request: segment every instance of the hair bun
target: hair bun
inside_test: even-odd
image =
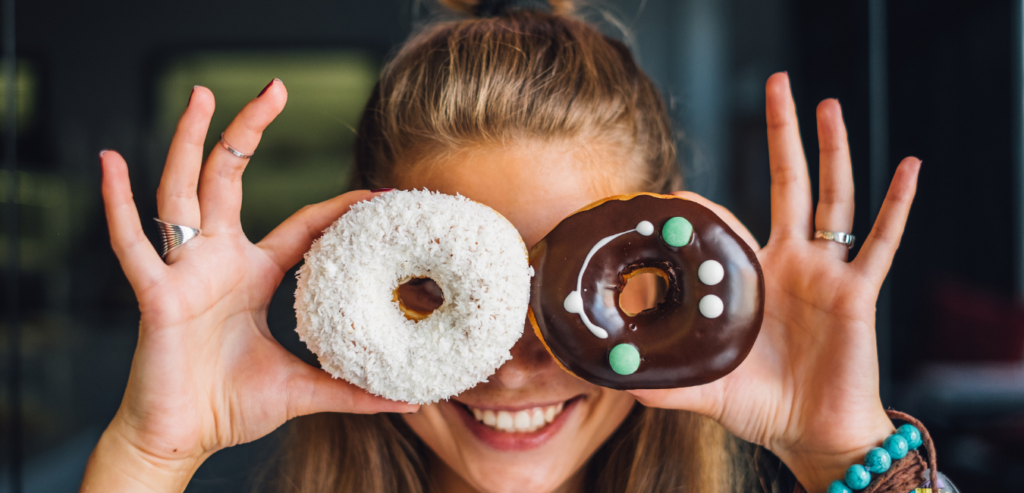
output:
[[[439,0],[441,4],[451,9],[470,15],[487,18],[504,16],[514,11],[524,11],[543,12],[558,15],[566,15],[573,12],[573,0]]]
[[[481,0],[477,6],[475,14],[480,17],[498,17],[503,16],[512,11],[529,11],[552,12],[553,8],[548,0]]]

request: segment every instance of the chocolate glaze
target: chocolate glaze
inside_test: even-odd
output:
[[[692,201],[668,195],[642,194],[612,198],[566,218],[531,250],[530,261],[536,272],[531,288],[531,322],[553,356],[569,371],[591,383],[615,389],[674,388],[698,385],[717,380],[735,369],[745,358],[756,340],[763,316],[764,279],[754,252],[712,211]],[[620,308],[619,299],[628,273],[653,266],[666,272],[669,286],[663,303],[630,317]],[[581,287],[585,310],[591,321],[609,332],[607,340],[596,337],[583,323],[580,316],[566,311],[562,302],[576,287],[578,274],[590,249],[605,237],[633,229],[644,220],[654,223],[655,233],[646,237],[634,231],[614,239],[595,254],[584,274]],[[639,369],[629,376],[614,373],[607,358],[612,348],[621,343],[635,344],[642,358]],[[695,228],[689,245],[677,248],[666,244],[660,234],[665,222],[675,216],[685,217]],[[706,260],[717,260],[725,269],[725,278],[715,286],[704,285],[697,277],[698,266]],[[701,297],[714,293],[724,301],[725,313],[714,319],[705,318],[697,308]]]

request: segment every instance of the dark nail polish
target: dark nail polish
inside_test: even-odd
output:
[[[278,79],[277,80],[276,78],[271,80],[259,94],[257,97],[259,97],[263,95]]]
[[[393,188],[378,188],[380,189],[375,189],[371,190],[371,193],[386,192],[391,191],[396,189]]]

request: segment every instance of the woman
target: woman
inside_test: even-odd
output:
[[[378,398],[305,364],[278,345],[266,327],[266,308],[278,283],[323,229],[355,203],[387,191],[357,191],[302,209],[257,244],[250,243],[240,227],[241,175],[265,128],[283,108],[288,94],[277,79],[239,113],[223,135],[238,154],[216,146],[203,165],[201,152],[215,102],[209,90],[196,86],[172,143],[157,196],[160,219],[202,229],[202,234],[161,259],[142,233],[123,160],[116,152],[101,152],[104,197],[113,246],[138,297],[142,315],[139,341],[123,403],[90,459],[82,491],[181,491],[201,462],[218,450],[262,437],[295,416],[329,412],[297,421],[282,457],[281,491],[736,491],[748,489],[749,455],[736,438],[765,447],[779,457],[809,492],[820,492],[895,430],[879,400],[874,314],[875,300],[899,242],[914,194],[920,161],[910,157],[901,162],[878,218],[855,261],[847,262],[846,246],[811,236],[815,230],[850,231],[853,219],[853,182],[845,129],[837,100],[819,104],[820,199],[815,210],[787,74],[770,77],[766,89],[771,176],[772,231],[768,244],[757,252],[766,280],[765,320],[755,347],[739,369],[717,382],[693,388],[620,392],[591,385],[562,372],[529,330],[514,348],[513,357],[491,379],[446,402],[419,407]],[[472,16],[432,26],[415,35],[386,67],[365,112],[357,137],[356,187],[425,188],[461,194],[488,205],[509,218],[530,247],[577,208],[609,195],[647,191],[671,193],[682,185],[665,104],[624,46],[573,17],[571,2],[447,0],[446,4]],[[561,424],[527,435],[493,429],[464,419],[471,409],[511,412],[563,404]],[[756,248],[754,240],[728,211],[690,192],[677,193],[712,208]]]

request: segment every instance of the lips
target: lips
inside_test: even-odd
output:
[[[583,397],[579,396],[560,403],[517,409],[486,409],[454,401],[448,401],[456,410],[471,433],[482,442],[492,448],[503,451],[520,451],[532,449],[541,446],[555,436],[568,419]]]

